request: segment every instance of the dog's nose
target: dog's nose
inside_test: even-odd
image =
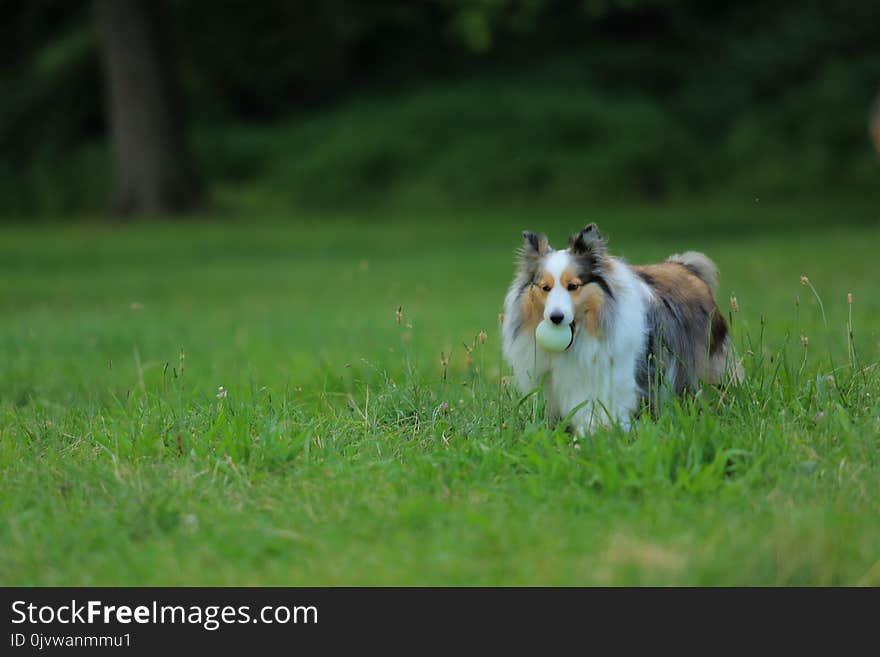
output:
[[[555,324],[560,324],[564,318],[564,314],[561,312],[555,312],[550,315],[550,320]]]

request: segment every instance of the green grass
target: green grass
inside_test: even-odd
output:
[[[880,313],[877,211],[856,202],[768,206],[751,198],[745,203],[565,210],[525,209],[417,217],[309,216],[115,226],[98,224],[3,228],[0,252],[0,585],[672,584],[880,584]],[[596,220],[611,240],[611,249],[634,262],[656,260],[686,248],[705,249],[722,268],[720,304],[726,312],[735,293],[734,338],[749,378],[742,387],[705,391],[625,433],[604,430],[575,447],[564,432],[543,422],[539,397],[524,400],[504,382],[496,323],[521,229],[546,230],[555,244],[586,220]],[[846,340],[850,293],[856,363]],[[823,301],[827,330],[816,298],[799,276],[807,275]]]

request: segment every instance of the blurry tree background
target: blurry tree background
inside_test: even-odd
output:
[[[116,64],[101,58],[137,44],[128,39],[108,48],[107,1],[7,0],[0,5],[0,153],[0,219],[103,212],[107,208],[153,211],[191,207],[199,201],[202,180],[213,207],[269,206],[285,211],[400,205],[636,199],[659,200],[697,194],[796,195],[812,193],[867,193],[880,187],[877,155],[868,136],[869,115],[880,84],[880,4],[866,1],[534,0],[346,0],[248,1],[170,0],[152,3],[158,42],[170,54],[158,94],[173,111],[166,121],[158,108],[141,113],[159,123],[126,147],[169,195],[139,201],[108,135],[116,133],[104,101],[133,104],[106,86]],[[150,152],[148,144],[171,144],[169,153]],[[133,82],[121,68],[117,82]]]
[[[115,182],[112,207],[118,214],[172,212],[186,210],[198,205],[200,188],[191,164],[181,122],[181,112],[172,61],[161,27],[160,5],[151,0],[95,0],[101,44],[107,103],[107,116],[110,123],[114,156]]]

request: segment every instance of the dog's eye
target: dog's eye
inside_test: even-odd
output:
[[[578,289],[579,285],[575,283],[569,283],[567,287],[567,290],[571,292],[572,291],[574,291]]]
[[[543,285],[542,284],[541,289],[546,292],[550,292],[552,288],[548,285]]]

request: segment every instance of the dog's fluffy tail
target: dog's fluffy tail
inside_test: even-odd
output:
[[[717,289],[718,281],[718,275],[717,268],[713,261],[704,254],[699,252],[690,251],[680,254],[674,254],[667,259],[667,262],[673,262],[681,264],[686,267],[707,284],[714,294]]]

